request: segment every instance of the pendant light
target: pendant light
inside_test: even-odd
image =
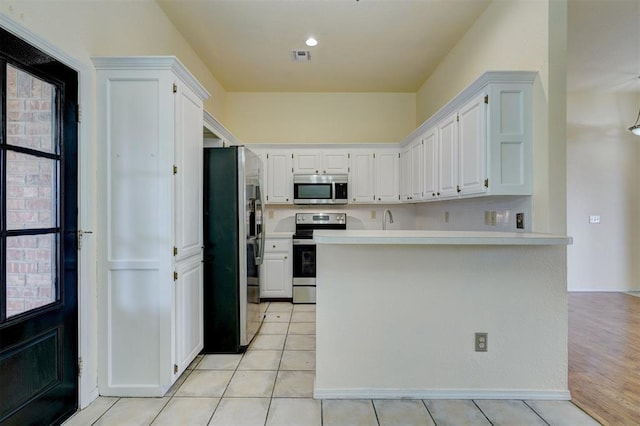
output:
[[[640,136],[640,123],[639,125],[640,117],[640,109],[635,124],[628,128],[629,132],[630,131],[634,134]]]
[[[630,127],[627,129],[630,131],[635,135],[640,136],[640,122],[639,124],[640,118],[640,110],[639,108],[638,116],[634,124]],[[640,79],[640,75],[638,78]]]

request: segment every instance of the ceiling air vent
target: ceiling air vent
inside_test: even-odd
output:
[[[292,50],[291,52],[293,61],[310,61],[311,57],[310,51],[304,50]]]

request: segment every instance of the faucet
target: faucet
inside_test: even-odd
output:
[[[382,229],[385,230],[386,230],[387,219],[387,215],[388,215],[389,221],[389,223],[394,223],[393,216],[390,210],[389,209],[385,209],[383,216]]]

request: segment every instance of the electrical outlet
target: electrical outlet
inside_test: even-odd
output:
[[[516,228],[519,229],[523,229],[525,228],[524,221],[524,213],[520,212],[522,213],[516,213]]]
[[[371,216],[371,219],[376,219],[376,212],[377,211],[373,210],[371,212],[370,218]]]
[[[484,332],[476,332],[475,335],[475,351],[478,352],[487,352],[488,348],[488,333]]]
[[[448,223],[449,221],[449,213],[447,210],[445,213],[445,223]]]
[[[601,218],[600,220],[600,215],[593,215],[589,216],[589,223],[592,224],[600,224]]]
[[[491,211],[490,214],[490,224],[491,226],[495,226],[497,222],[497,212],[495,211]]]
[[[486,225],[490,225],[491,223],[491,215],[490,211],[485,211],[484,214],[484,224]]]

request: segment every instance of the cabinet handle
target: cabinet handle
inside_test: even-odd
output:
[[[458,184],[457,187],[457,192],[460,193],[461,191],[460,187],[459,186]]]

